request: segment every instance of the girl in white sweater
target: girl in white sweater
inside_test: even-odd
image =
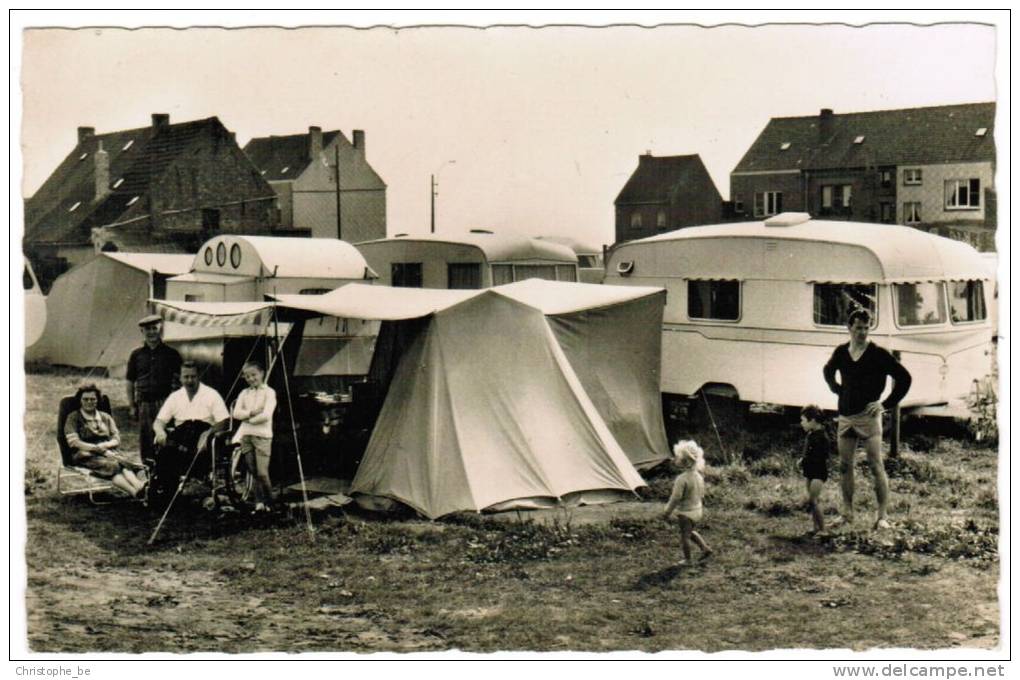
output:
[[[241,454],[245,456],[247,466],[256,473],[255,496],[256,502],[254,512],[264,512],[268,510],[268,505],[272,500],[272,489],[269,473],[272,439],[272,419],[276,404],[275,391],[264,383],[264,371],[260,365],[254,362],[248,362],[243,367],[242,374],[249,387],[242,391],[234,405],[232,413],[233,418],[242,422],[232,441],[240,444]]]

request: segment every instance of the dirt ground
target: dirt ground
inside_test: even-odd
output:
[[[999,641],[997,452],[948,439],[936,441],[928,451],[909,451],[891,469],[894,529],[870,532],[866,518],[873,502],[862,465],[861,524],[821,539],[804,536],[808,524],[790,438],[766,432],[771,445],[759,460],[708,468],[705,534],[717,552],[711,561],[683,569],[676,567],[679,541],[676,526],[658,519],[672,477],[654,474],[640,500],[603,506],[453,517],[443,521],[383,518],[349,507],[316,513],[311,536],[301,513],[254,517],[205,511],[195,497],[180,505],[153,547],[145,544],[158,517],[136,504],[122,501],[98,507],[57,495],[53,414],[45,407],[80,377],[29,375],[26,480],[28,645],[38,652],[242,652],[275,651],[412,652],[453,650],[616,651],[919,648],[994,648]],[[830,520],[839,494],[831,483],[826,496]],[[129,422],[122,408],[114,412],[132,440]],[[100,381],[117,403],[118,382]]]

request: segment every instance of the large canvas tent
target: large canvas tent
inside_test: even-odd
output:
[[[130,353],[142,341],[136,322],[147,313],[147,300],[154,296],[161,297],[166,278],[189,271],[193,255],[142,253],[101,253],[91,260],[69,270],[56,279],[46,299],[46,322],[42,337],[26,351],[26,359],[82,368],[101,367],[117,372],[125,366]]]
[[[665,459],[665,440],[658,403],[650,414],[644,411],[658,396],[657,371],[658,343],[634,349],[645,338],[657,338],[663,302],[661,289],[617,289],[536,281],[480,291],[410,290],[352,284],[322,296],[280,295],[278,313],[383,321],[371,372],[385,377],[388,387],[380,415],[352,485],[352,494],[366,505],[381,499],[397,500],[432,518],[455,512],[602,501],[631,493],[644,483],[615,433],[640,451],[636,458],[649,462]],[[623,371],[598,377],[598,362],[627,361],[628,354],[642,357],[630,365],[643,377],[630,381],[621,377]],[[157,303],[163,315],[212,314],[216,305]],[[622,321],[650,323],[651,333],[638,329],[631,337],[605,332],[599,326]],[[590,343],[621,342],[602,357]],[[574,365],[589,358],[597,364],[577,370]],[[640,388],[652,392],[634,400]],[[633,307],[630,317],[622,310]]]

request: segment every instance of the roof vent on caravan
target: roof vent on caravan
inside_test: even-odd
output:
[[[767,227],[785,227],[794,226],[808,221],[812,218],[808,213],[800,212],[788,212],[779,214],[768,219],[763,223]]]
[[[631,275],[634,269],[634,261],[620,261],[617,265],[617,271],[620,275],[625,277]]]
[[[472,229],[471,228],[470,233],[481,234],[493,234],[494,232],[490,230],[486,229]]]

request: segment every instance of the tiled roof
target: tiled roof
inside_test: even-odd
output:
[[[302,174],[312,160],[309,154],[309,133],[292,135],[253,138],[244,146],[244,151],[259,170],[263,171],[263,177],[268,181],[294,180]],[[329,146],[338,135],[344,136],[339,130],[322,132],[322,145],[324,149]]]
[[[771,119],[736,167],[733,172],[842,168],[888,165],[919,165],[958,162],[995,161],[994,130],[995,103],[970,104],[839,114],[831,115],[827,132],[823,136],[820,115]],[[981,137],[976,134],[982,127],[986,131]]]
[[[207,119],[168,125],[158,129],[147,127],[96,135],[78,144],[34,195],[25,202],[25,242],[35,244],[83,244],[89,242],[91,228],[122,222],[147,215],[149,186],[195,141],[210,134],[224,143],[232,143],[229,133],[215,116]],[[109,159],[110,194],[101,201],[95,202],[95,156],[100,142]]]
[[[687,184],[708,182],[714,191],[715,188],[699,155],[690,155],[658,157],[649,155],[642,155],[639,160],[639,166],[631,176],[615,200],[615,204],[625,204],[659,202],[668,202],[680,186]]]

